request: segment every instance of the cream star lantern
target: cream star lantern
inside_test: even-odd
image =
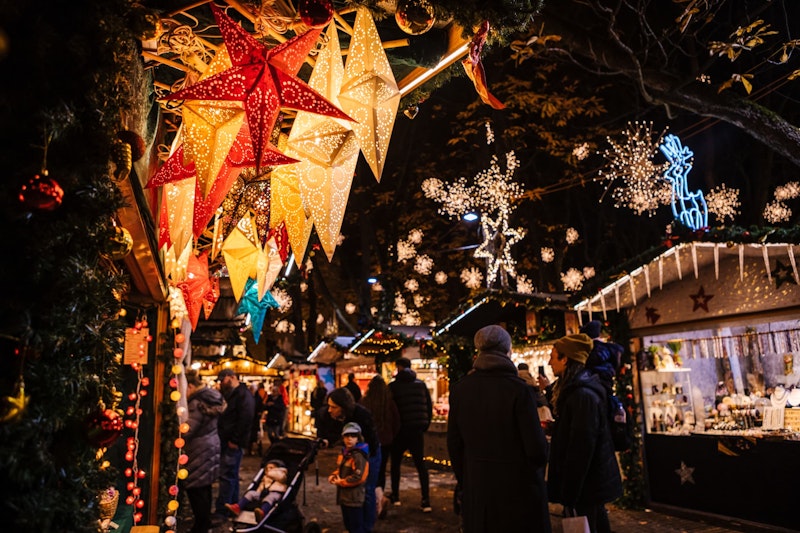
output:
[[[353,126],[360,148],[377,180],[380,181],[400,100],[400,93],[381,41],[370,12],[365,7],[359,7],[356,16],[351,44],[346,62],[343,86],[339,95],[339,100],[344,111],[357,122]]]

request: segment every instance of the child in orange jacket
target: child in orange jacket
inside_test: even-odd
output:
[[[365,533],[363,518],[363,507],[365,499],[365,485],[368,475],[369,466],[368,462],[369,450],[368,446],[363,440],[360,426],[354,422],[346,423],[342,431],[342,437],[344,445],[337,461],[337,468],[328,478],[329,482],[337,486],[337,502],[341,507],[344,524],[349,533]]]

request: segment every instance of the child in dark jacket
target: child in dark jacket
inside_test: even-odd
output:
[[[363,442],[360,426],[354,422],[346,423],[342,431],[342,437],[344,445],[337,461],[337,468],[328,478],[329,482],[337,486],[337,502],[341,507],[344,524],[349,533],[360,533],[365,532],[362,507],[365,501],[365,483],[368,476],[369,466],[368,462],[369,450],[368,445]]]
[[[253,502],[260,502],[260,504],[253,510],[257,521],[260,522],[270,509],[282,500],[287,489],[288,471],[283,461],[275,459],[270,461],[266,464],[264,474],[257,488],[246,492],[237,504],[225,504],[226,508],[237,516],[244,510],[251,506]]]

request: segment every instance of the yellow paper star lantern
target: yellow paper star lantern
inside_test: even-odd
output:
[[[192,241],[193,235],[193,224],[195,189],[196,185],[194,177],[180,181],[165,184],[162,191],[162,201],[167,203],[166,209],[168,220],[169,237],[178,258]]]
[[[185,159],[185,163],[195,162],[198,187],[204,197],[208,195],[244,122],[245,114],[243,107],[240,102],[202,100],[186,102],[183,107],[183,121],[182,125]],[[222,45],[198,81],[202,81],[231,67],[232,63],[225,47]]]
[[[263,251],[259,245],[257,235],[252,220],[249,216],[244,216],[222,244],[222,252],[230,279],[235,299],[240,300],[244,291],[248,278],[255,276],[259,258],[259,252]]]
[[[257,273],[256,277],[258,284],[258,295],[259,301],[263,299],[268,290],[272,287],[283,265],[278,249],[277,244],[274,238],[270,238],[265,247],[260,250],[257,265]]]
[[[353,30],[353,35],[345,67],[345,77],[339,98],[343,110],[356,121],[353,127],[362,152],[377,180],[380,181],[400,100],[400,93],[380,38],[369,10],[361,6],[357,12]]]
[[[298,185],[305,209],[312,219],[322,246],[330,260],[333,255],[345,212],[359,151],[358,141],[349,121],[342,121],[301,111],[296,118],[288,138],[286,152],[301,161],[291,166],[291,171],[297,175]],[[331,24],[327,30],[328,44],[320,53],[308,85],[336,105],[344,77],[344,70],[336,26]]]

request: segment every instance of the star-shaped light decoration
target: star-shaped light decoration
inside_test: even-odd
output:
[[[256,278],[256,270],[259,260],[259,255],[263,253],[263,249],[259,244],[254,224],[250,217],[243,217],[237,226],[232,230],[223,243],[222,252],[231,282],[234,296],[237,301],[241,299],[249,278]]]
[[[708,305],[709,300],[713,298],[714,295],[709,295],[705,294],[704,286],[703,288],[702,284],[696,294],[691,294],[690,297],[693,301],[693,312],[699,309],[703,309],[704,311],[709,312]]]
[[[299,163],[276,170],[273,174],[285,179],[295,175],[305,208],[312,220],[323,249],[330,261],[336,248],[353,177],[358,159],[359,147],[357,139],[350,122],[300,111],[297,115],[286,143],[286,153],[300,159]],[[336,26],[332,23],[327,31],[328,42],[317,58],[315,66],[308,83],[311,87],[336,105],[344,77],[344,70]],[[306,250],[296,250],[295,255],[302,256]]]
[[[682,460],[680,468],[676,469],[675,472],[680,477],[680,481],[681,485],[682,485],[688,482],[694,484],[693,473],[696,467],[688,467]]]
[[[651,307],[645,307],[646,311],[645,315],[647,322],[651,324],[655,324],[660,318],[660,314],[657,313],[657,308]]]
[[[369,10],[359,6],[353,28],[353,33],[344,74],[344,80],[339,97],[342,107],[356,122],[353,126],[360,148],[377,180],[380,181],[400,100],[400,93],[380,38]]]
[[[509,228],[510,217],[516,209],[514,202],[521,197],[522,187],[511,179],[519,163],[513,151],[506,153],[506,172],[501,171],[496,155],[492,157],[489,168],[478,173],[470,184],[464,176],[445,187],[441,180],[430,178],[423,182],[422,188],[425,195],[441,204],[439,212],[454,218],[459,218],[468,212],[480,212],[484,239],[474,253],[474,257],[487,259],[487,284],[489,288],[499,278],[503,288],[507,287],[507,275],[516,276],[515,261],[510,253],[510,247],[524,237],[526,231],[522,228]]]
[[[185,280],[177,283],[176,286],[182,291],[184,301],[189,319],[193,330],[196,328],[207,294],[213,291],[212,283],[209,278],[207,253],[203,253],[198,257],[191,253],[188,261]]]
[[[270,224],[274,228],[283,223],[288,236],[288,240],[294,253],[296,265],[300,267],[303,263],[305,253],[314,223],[307,214],[303,205],[303,201],[297,181],[297,177],[293,172],[276,171],[272,173],[271,180],[272,199],[270,207]]]
[[[770,272],[775,281],[777,290],[783,283],[794,284],[798,284],[794,276],[793,269],[788,265],[784,265],[780,260],[776,260],[775,269]]]
[[[167,96],[166,100],[222,100],[243,102],[255,154],[256,168],[260,170],[262,157],[281,106],[323,114],[347,120],[348,116],[313,90],[296,76],[311,49],[316,43],[320,30],[312,29],[269,49],[255,39],[245,30],[212,3],[211,8],[220,30],[233,66],[218,74]]]
[[[248,279],[236,313],[243,314],[249,314],[251,318],[250,324],[252,328],[253,337],[256,344],[258,344],[267,310],[271,308],[277,308],[278,304],[268,291],[263,297],[259,297],[258,283],[252,279]]]

